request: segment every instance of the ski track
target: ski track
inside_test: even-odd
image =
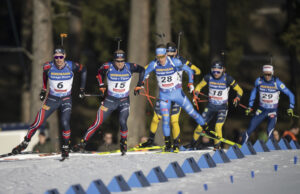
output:
[[[48,190],[55,188],[61,193],[65,193],[71,185],[77,184],[81,184],[85,191],[93,180],[101,179],[107,186],[115,175],[122,175],[127,182],[134,171],[142,170],[146,177],[151,169],[159,165],[164,172],[171,162],[177,161],[181,167],[185,159],[193,156],[197,163],[202,154],[209,152],[212,156],[214,151],[205,151],[194,151],[165,154],[129,154],[120,157],[120,153],[108,155],[71,154],[69,159],[67,159],[63,162],[58,162],[59,156],[51,156],[41,159],[10,161],[0,161],[0,194],[39,193],[43,193]],[[169,182],[163,183],[153,183],[150,187],[142,188],[131,188],[133,190],[125,193],[144,193],[148,194],[163,193],[172,193],[176,194],[180,191],[185,194],[192,193],[221,193],[225,194],[240,193],[250,194],[255,193],[289,194],[300,193],[300,150],[294,150],[284,151],[283,150],[264,153],[260,153],[240,159],[231,160],[231,163],[217,164],[217,168],[203,169],[200,173],[187,174],[184,178],[169,179]],[[294,165],[294,156],[298,156],[298,163]],[[274,164],[278,164],[278,171],[274,172]],[[203,184],[208,184],[208,191],[204,190]],[[252,169],[255,173],[255,177],[251,179],[251,173]],[[233,175],[234,183],[230,182],[230,175]],[[32,157],[32,155],[27,155],[23,157]]]

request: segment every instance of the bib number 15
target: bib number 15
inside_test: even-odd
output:
[[[115,83],[115,88],[119,88],[117,87],[121,88],[124,88],[125,87],[125,83]]]

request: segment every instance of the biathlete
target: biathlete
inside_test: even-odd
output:
[[[69,148],[71,131],[70,126],[70,119],[72,108],[72,99],[71,94],[74,72],[80,72],[81,74],[80,94],[79,95],[81,98],[84,97],[84,92],[86,81],[87,74],[86,67],[80,64],[71,61],[65,60],[66,56],[65,50],[61,48],[54,49],[53,61],[45,63],[43,66],[43,84],[42,89],[40,95],[40,100],[44,102],[41,109],[39,111],[33,124],[31,124],[27,134],[24,138],[24,141],[12,150],[12,154],[18,154],[22,151],[26,149],[31,139],[37,130],[43,123],[55,110],[60,109],[61,115],[62,134],[63,140],[61,148],[62,153],[62,157],[65,158],[69,156]],[[47,82],[49,81],[49,91],[48,97],[47,94]]]
[[[171,106],[171,114],[170,112],[171,118],[172,131],[173,141],[173,146],[174,150],[179,148],[180,136],[179,115],[180,117],[181,108],[179,105],[172,101]],[[147,141],[139,145],[141,146],[138,147],[144,147],[153,146],[154,144],[154,140],[155,136],[158,126],[160,120],[161,120],[162,116],[160,112],[160,102],[156,100],[153,117],[150,126],[150,133]],[[194,75],[199,75],[201,74],[201,70],[196,66],[186,59],[181,56],[179,56],[177,51],[176,44],[172,42],[168,42],[170,43],[167,43],[167,56],[171,58],[171,59],[176,58],[180,60],[181,62],[189,67],[194,71]],[[179,84],[182,84],[182,79],[183,69],[178,71],[180,78]],[[144,67],[147,68],[148,66]]]
[[[98,110],[95,122],[88,128],[86,133],[84,137],[74,150],[84,149],[88,141],[93,135],[96,131],[112,112],[116,110],[119,112],[120,134],[121,137],[120,142],[120,149],[123,156],[127,150],[127,136],[128,130],[127,125],[127,121],[129,114],[129,109],[130,105],[129,98],[129,92],[132,75],[132,73],[139,73],[139,80],[134,90],[134,94],[137,95],[142,88],[143,84],[143,80],[145,71],[144,67],[138,65],[134,63],[125,62],[125,52],[122,50],[118,50],[114,52],[114,61],[103,64],[100,68],[98,72],[98,81],[100,88],[99,88],[101,95],[104,95],[106,88],[104,81],[105,77],[107,81],[107,95]]]
[[[259,106],[255,114],[252,118],[249,126],[247,130],[244,134],[242,138],[242,143],[247,142],[251,134],[256,128],[263,120],[268,119],[267,131],[268,133],[268,139],[273,138],[273,133],[277,120],[277,112],[279,100],[280,92],[282,92],[288,96],[290,105],[288,110],[287,108],[287,114],[290,116],[295,116],[293,111],[295,103],[295,98],[293,93],[286,87],[284,83],[280,81],[277,77],[273,76],[274,70],[272,65],[264,65],[262,69],[263,76],[256,79],[254,87],[251,92],[249,102],[249,106],[246,111],[246,115],[248,115],[253,111],[253,107],[257,92],[259,93]]]
[[[170,117],[169,112],[171,107],[171,103],[174,102],[184,109],[188,114],[194,118],[199,125],[205,125],[204,121],[200,114],[195,111],[192,104],[184,94],[182,89],[181,76],[179,72],[183,70],[187,72],[189,76],[189,81],[188,85],[189,89],[189,92],[193,92],[194,88],[193,83],[193,72],[188,66],[184,64],[177,58],[171,58],[167,56],[167,51],[165,45],[159,45],[156,49],[156,60],[151,61],[146,69],[144,80],[153,71],[155,72],[159,88],[160,108],[160,112],[162,116],[163,124],[163,131],[165,142],[164,151],[171,151],[170,132],[170,125],[169,127]],[[179,151],[175,147],[175,151]]]

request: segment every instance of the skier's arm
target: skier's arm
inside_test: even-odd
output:
[[[196,92],[200,92],[207,84],[208,82],[209,76],[206,75],[196,87],[195,90]]]
[[[180,56],[180,58],[179,58],[183,64],[187,65],[189,67],[193,70],[195,76],[196,75],[200,75],[201,74],[201,70],[195,65],[193,64],[188,60]]]
[[[48,72],[51,67],[52,66],[48,63],[46,63],[45,65],[44,63],[43,70],[43,81],[42,90],[46,91],[47,90],[48,76]]]
[[[293,93],[285,86],[285,84],[278,79],[277,78],[276,83],[277,85],[279,90],[285,94],[289,97],[290,107],[292,109],[294,109],[295,101],[295,97]]]
[[[189,78],[189,84],[193,84],[193,80],[194,74],[193,70],[186,65],[184,65],[186,64],[182,65],[181,69],[187,73]]]
[[[145,72],[144,66],[143,68],[142,66],[132,63],[130,63],[130,68],[131,72],[135,72],[139,73],[139,79],[137,85],[138,86],[142,86],[144,76]]]
[[[227,77],[228,85],[234,89],[232,90],[234,90],[237,92],[237,96],[235,97],[241,98],[243,94],[243,90],[242,89],[237,83],[231,76],[229,76]]]
[[[99,68],[97,77],[98,83],[100,87],[103,86],[104,86],[104,81],[106,73],[107,72],[109,68],[109,64],[107,63],[104,64]]]
[[[87,70],[85,66],[86,65],[79,64],[77,63],[73,63],[73,70],[74,72],[78,72],[81,73],[81,78],[80,89],[83,90],[85,89],[87,76]]]
[[[155,70],[155,62],[151,61],[153,62],[148,63],[150,64],[146,66],[145,72],[144,76],[143,81],[148,78],[149,74],[153,71]]]

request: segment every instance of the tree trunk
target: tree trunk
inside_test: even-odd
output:
[[[171,28],[170,9],[170,0],[157,0],[156,3],[156,13],[155,17],[156,25],[156,32],[159,34],[164,34],[165,36],[163,40],[158,36],[156,36],[156,45],[161,44],[161,43],[166,44],[172,40],[171,33]],[[164,138],[162,127],[162,122],[160,122],[157,129],[155,141],[158,145],[164,145]],[[159,89],[157,87],[156,91],[157,97],[158,95],[158,91]]]
[[[51,0],[33,0],[33,58],[32,65],[31,96],[31,120],[33,120],[37,113],[40,109],[42,104],[39,98],[39,95],[43,81],[42,80],[42,64],[52,59],[53,49],[52,31],[51,8]],[[48,120],[49,126],[49,135],[56,149],[58,145],[58,129],[57,112],[54,112]]]
[[[129,62],[133,62],[143,66],[148,62],[149,42],[149,25],[150,15],[149,4],[149,0],[131,0],[131,7],[129,40],[128,57]],[[130,115],[128,119],[128,127],[129,131],[128,136],[128,146],[136,145],[139,141],[140,136],[145,134],[146,128],[145,129],[146,119],[146,98],[139,96],[134,96],[132,91],[136,85],[138,80],[138,76],[134,75],[132,79],[130,92],[131,90],[130,96],[131,100],[130,105]]]
[[[221,60],[220,54],[221,50],[225,50],[226,46],[226,10],[227,0],[211,0],[210,10],[211,14],[210,23],[210,58],[211,62],[217,60]]]
[[[33,4],[32,0],[26,0],[28,1],[23,1],[22,12],[22,24],[21,33],[22,41],[21,43],[22,47],[30,51],[31,50],[31,46],[32,22],[32,4]],[[22,100],[21,104],[22,108],[21,107],[22,113],[21,118],[22,122],[28,122],[30,119],[30,101],[31,103],[29,76],[29,70],[28,65],[32,62],[27,60],[29,59],[25,60],[24,81],[22,89]]]
[[[81,19],[81,11],[75,8],[78,7],[79,9],[79,0],[71,0],[70,3],[74,6],[70,7],[70,12],[71,14],[69,18],[69,31],[68,44],[69,48],[68,57],[69,58],[76,62],[79,62],[80,60],[82,36],[81,35],[82,24]]]
[[[163,43],[166,44],[172,40],[171,34],[171,30],[170,7],[170,0],[157,0],[156,3],[156,14],[155,16],[156,32],[160,34],[165,34],[164,41],[162,42],[162,39],[157,36],[156,37],[156,44],[160,44]]]

